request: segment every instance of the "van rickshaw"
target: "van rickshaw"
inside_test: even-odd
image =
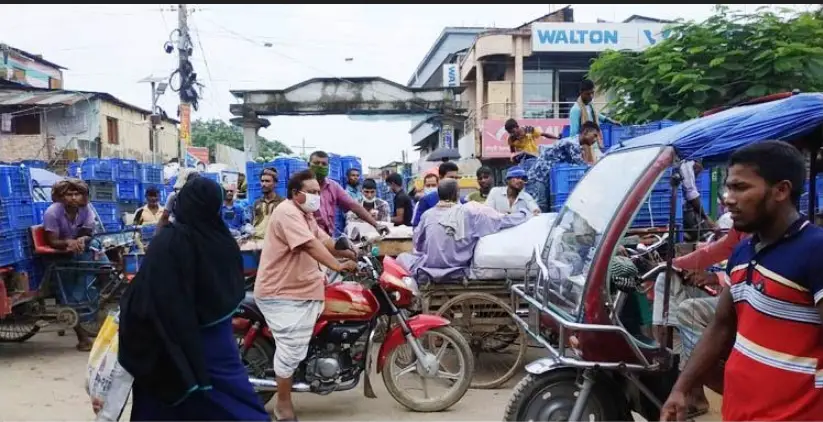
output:
[[[73,260],[70,253],[53,249],[48,245],[42,224],[30,228],[30,243],[34,257],[34,268],[25,268],[26,277],[17,276],[2,294],[8,294],[10,313],[0,318],[0,342],[25,342],[47,326],[54,326],[60,334],[78,326],[90,336],[96,336],[102,323],[109,311],[117,307],[119,298],[128,282],[119,264],[122,252],[127,251],[134,245],[135,231],[105,232],[98,219],[96,233],[89,242],[89,251],[109,256],[109,262]],[[65,283],[70,278],[83,279],[85,284],[82,298],[72,298]],[[28,281],[37,274],[42,274],[42,282],[33,289]]]
[[[632,411],[651,421],[659,419],[661,408],[679,374],[677,356],[673,353],[665,334],[660,344],[644,336],[632,335],[621,317],[630,290],[615,287],[611,281],[611,265],[621,240],[654,187],[667,175],[672,187],[669,213],[666,264],[652,271],[666,271],[664,318],[668,317],[669,292],[674,272],[672,262],[678,230],[675,223],[675,207],[679,174],[676,170],[680,161],[700,158],[707,162],[723,163],[733,151],[746,145],[766,140],[788,141],[811,150],[811,179],[815,179],[818,169],[817,154],[823,142],[823,93],[796,94],[786,93],[752,101],[615,145],[577,184],[553,224],[544,247],[534,247],[534,261],[539,268],[537,276],[511,286],[513,309],[523,302],[529,307],[528,317],[518,313],[516,321],[531,337],[548,351],[548,356],[526,365],[527,376],[515,387],[503,418],[508,421],[546,420],[632,420]],[[807,215],[813,219],[816,208],[816,183],[810,183]],[[705,379],[703,383],[722,394],[722,381]],[[723,378],[719,362],[716,377]]]

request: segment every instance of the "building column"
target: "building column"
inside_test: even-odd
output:
[[[485,119],[484,111],[485,97],[485,82],[483,69],[484,61],[479,59],[476,61],[476,65],[475,114],[475,126],[474,130],[475,144],[474,148],[476,157],[480,157],[482,154],[482,146],[483,126]]]
[[[269,120],[257,117],[257,114],[230,119],[230,122],[235,125],[242,127],[243,131],[244,147],[245,158],[247,162],[249,161],[253,161],[257,158],[259,153],[258,136],[258,132],[260,128],[266,128],[270,126]]]
[[[514,119],[523,119],[524,104],[523,89],[523,60],[524,56],[523,49],[523,37],[519,35],[515,35],[514,62],[514,77],[513,96],[515,105],[514,110]]]

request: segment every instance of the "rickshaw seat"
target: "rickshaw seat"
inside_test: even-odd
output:
[[[51,247],[48,242],[46,236],[46,231],[42,225],[35,225],[30,228],[33,244],[34,251],[36,255],[62,255],[67,253],[66,251],[58,250]]]

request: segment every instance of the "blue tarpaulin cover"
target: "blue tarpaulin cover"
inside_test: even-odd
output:
[[[809,133],[823,124],[823,93],[805,93],[766,103],[738,107],[726,110],[710,116],[695,119],[614,145],[608,152],[612,153],[625,150],[653,146],[673,146],[681,159],[691,159],[724,160],[734,150],[749,144],[766,140],[776,140],[791,141]]]

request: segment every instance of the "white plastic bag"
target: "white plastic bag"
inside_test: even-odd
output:
[[[473,278],[482,279],[496,279],[508,276],[519,277],[525,275],[525,269],[532,257],[536,244],[542,250],[557,213],[545,213],[531,218],[522,224],[482,237],[478,242],[475,248],[472,263],[472,270]]]
[[[119,310],[107,316],[100,330],[90,353],[87,368],[86,389],[91,399],[101,401],[103,405],[97,416],[96,421],[117,421],[126,405],[132,386],[133,378],[117,361],[119,342],[118,336],[119,324]]]

